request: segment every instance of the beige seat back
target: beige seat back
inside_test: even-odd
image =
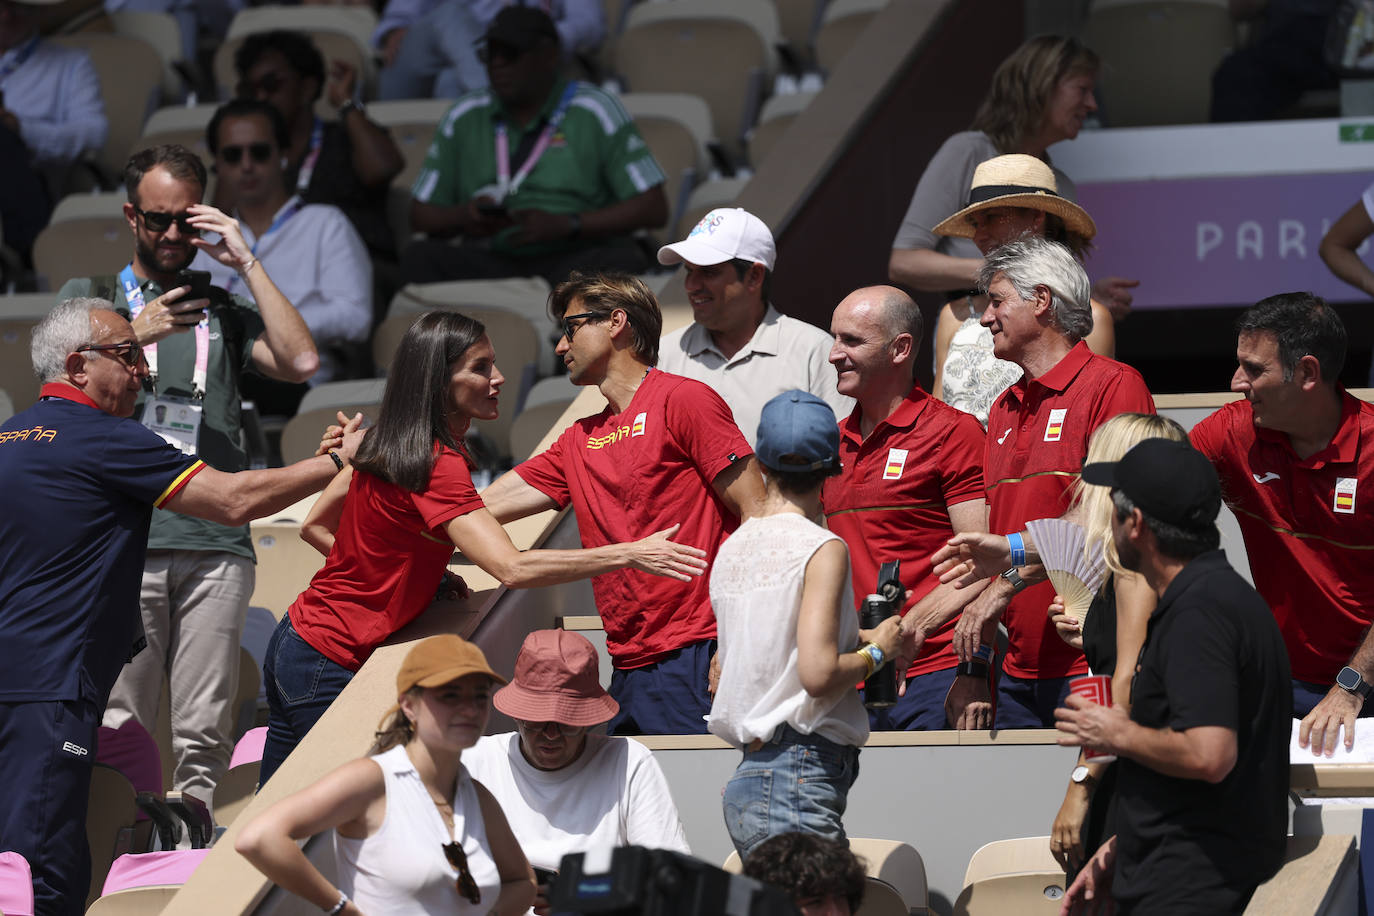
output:
[[[56,303],[54,292],[36,292],[34,293],[14,293],[0,297],[0,319],[40,319],[50,311]]]
[[[774,69],[774,49],[780,36],[776,10],[768,0],[693,0],[673,3],[639,3],[630,9],[625,30],[616,43],[616,69],[631,92],[689,92],[702,96],[712,113],[715,136],[736,153],[758,110],[754,107]],[[712,66],[701,66],[708,59]]]
[[[208,168],[214,161],[206,140],[206,128],[218,105],[208,104],[188,107],[184,106],[163,107],[154,112],[147,122],[141,135],[134,141],[129,150],[130,155],[143,149],[166,144],[179,144],[197,153]],[[206,200],[211,196],[207,193]]]
[[[260,770],[260,761],[253,761],[230,768],[215,786],[213,798],[213,808],[216,825],[228,827],[248,805],[254,798]]]
[[[0,319],[0,388],[7,392],[16,412],[27,409],[37,401],[40,385],[34,373],[30,353],[30,341],[32,329],[37,323],[37,319]]]
[[[1052,872],[1033,872],[988,877],[965,887],[956,900],[953,909],[954,916],[1003,916],[1014,913],[1018,916],[1055,916],[1059,914],[1065,890],[1065,877],[1062,871]]]
[[[854,45],[862,32],[881,9],[887,5],[888,0],[832,0],[827,6],[815,38],[816,62],[823,72],[832,73],[839,63]]]
[[[158,913],[170,902],[180,888],[180,885],[154,885],[121,890],[99,898],[86,910],[86,916],[147,916]]]
[[[678,220],[674,238],[684,238],[708,212],[716,208],[735,206],[735,201],[749,180],[748,178],[729,178],[709,181],[698,186],[689,197],[686,205]]]
[[[1212,73],[1235,43],[1235,30],[1225,0],[1142,0],[1131,2],[1097,0],[1089,14],[1082,39],[1109,63],[1099,79],[1104,121],[1112,127],[1205,123],[1209,118]]]
[[[511,456],[514,462],[522,461],[536,453],[538,445],[551,433],[555,436],[570,424],[562,424],[558,422],[572,404],[572,400],[547,402],[527,408],[519,413],[513,421],[510,435],[511,441]]]
[[[157,51],[162,68],[161,96],[168,101],[180,97],[184,88],[183,81],[176,69],[177,64],[183,63],[184,51],[181,28],[177,21],[170,13],[145,11],[117,10],[106,13],[115,34],[136,37],[148,42]]]
[[[232,97],[237,81],[233,60],[235,53],[246,35],[281,29],[308,33],[325,60],[326,75],[334,61],[345,61],[354,67],[363,98],[375,98],[376,68],[370,47],[371,35],[377,24],[377,14],[368,6],[327,4],[286,6],[276,5],[249,6],[239,11],[230,24],[225,40],[214,56],[213,72],[223,98]],[[323,90],[315,110],[322,117],[333,118],[337,116]]]
[[[970,860],[963,883],[967,886],[985,878],[1008,874],[1063,871],[1050,852],[1048,836],[1001,840],[986,844],[975,851]]]
[[[251,525],[251,535],[257,559],[255,590],[250,600],[251,605],[266,608],[279,620],[285,615],[289,607],[306,587],[315,573],[322,567],[325,559],[320,553],[299,538],[300,526],[292,523],[264,522]]]
[[[368,405],[380,405],[385,390],[385,379],[369,378],[327,382],[313,387],[305,394],[297,408],[297,414],[324,408],[338,408],[363,404]]]
[[[908,907],[924,909],[928,907],[928,888],[924,862],[917,850],[909,844],[896,840],[854,837],[849,840],[851,851],[865,861],[867,874],[893,888]]]
[[[86,902],[88,906],[99,895],[112,863],[119,855],[130,852],[134,827],[137,816],[136,793],[128,779],[118,770],[97,762],[92,768],[89,805],[86,822],[86,837],[91,852],[91,882]]]
[[[666,176],[665,189],[670,208],[669,221],[662,229],[673,226],[689,192],[707,173],[709,161],[706,145],[712,137],[710,109],[699,96],[683,93],[628,93],[620,99]]]
[[[145,121],[159,105],[163,75],[163,64],[156,48],[148,42],[134,36],[91,32],[54,36],[52,41],[66,46],[82,48],[88,53],[101,82],[101,94],[108,126],[106,140],[96,159],[103,172],[117,181],[122,172],[132,143],[142,132]]]
[[[817,94],[816,92],[800,92],[772,96],[764,105],[758,123],[749,137],[749,159],[755,168],[760,167],[786,130]]]
[[[375,122],[388,128],[405,162],[403,169],[392,181],[393,187],[410,188],[421,169],[438,126],[444,115],[452,107],[453,99],[417,99],[374,102],[368,105],[368,115]]]
[[[913,911],[923,914],[927,911],[923,905],[919,909],[909,908],[907,902],[893,887],[878,879],[871,876],[866,878],[864,896],[855,916],[911,916]]]

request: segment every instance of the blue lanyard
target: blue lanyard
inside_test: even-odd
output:
[[[199,399],[204,396],[208,374],[208,360],[209,338],[208,315],[196,324],[194,331],[195,347],[195,361],[193,367],[192,387],[194,396]],[[130,263],[121,270],[119,276],[132,319],[136,319],[145,307],[145,300],[139,283]],[[144,353],[149,369],[149,379],[156,393],[158,373],[158,345],[154,342],[143,346]]]
[[[323,121],[317,116],[314,121],[309,150],[303,160],[296,185],[296,192],[303,195],[310,184],[316,164],[322,150],[323,132]]]

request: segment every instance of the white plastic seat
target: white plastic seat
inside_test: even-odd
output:
[[[774,95],[765,103],[760,114],[759,121],[749,137],[749,159],[755,169],[760,167],[783,134],[795,119],[810,103],[818,93],[813,91]]]
[[[664,228],[673,227],[690,191],[707,172],[709,164],[707,145],[711,138],[711,113],[705,101],[698,96],[685,93],[632,93],[621,96],[621,100],[666,176],[665,191],[670,206],[669,221]]]
[[[101,82],[101,94],[108,126],[105,143],[96,156],[96,161],[106,179],[117,181],[122,173],[131,144],[142,132],[145,121],[160,104],[163,75],[162,61],[155,47],[143,39],[129,35],[89,32],[52,36],[51,41],[65,46],[81,48],[87,52]]]

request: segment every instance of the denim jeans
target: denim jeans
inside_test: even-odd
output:
[[[732,842],[744,860],[760,842],[772,836],[789,832],[808,832],[844,842],[846,838],[841,818],[846,808],[848,791],[857,777],[859,747],[838,744],[818,735],[804,735],[783,724],[775,741],[752,753],[747,752],[723,791],[724,817]]]
[[[288,617],[283,617],[268,643],[264,665],[264,683],[269,706],[268,729],[260,770],[259,785],[263,785],[304,737],[352,679],[355,673],[332,661],[308,644],[293,628]]]

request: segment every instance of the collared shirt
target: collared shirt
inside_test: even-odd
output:
[[[0,56],[0,74],[17,64],[0,82],[3,104],[19,120],[21,137],[39,163],[71,161],[87,150],[99,150],[106,141],[108,125],[101,95],[99,78],[87,52],[41,39],[20,64],[19,59],[25,52],[26,41]]]
[[[241,444],[241,400],[238,383],[239,375],[252,365],[252,345],[263,332],[262,320],[252,302],[212,286],[210,301],[208,371],[197,453],[210,466],[230,474],[247,468],[247,456]],[[231,527],[191,516],[155,510],[148,540],[148,549],[224,551],[251,559],[255,558],[248,526]],[[190,398],[193,394],[192,380],[195,358],[195,333],[172,333],[158,342],[158,394]],[[84,296],[107,298],[120,310],[129,309],[124,290],[117,275],[70,279],[59,292],[55,301]],[[145,302],[150,302],[165,292],[155,281],[138,277]],[[134,417],[140,417],[146,396],[141,393]]]
[[[1147,728],[1181,731],[1199,727],[1222,727],[1237,733],[1237,758],[1231,771],[1218,784],[1166,775],[1124,756],[1119,762],[1117,871],[1112,894],[1119,901],[1132,904],[1162,901],[1149,912],[1187,912],[1170,906],[1211,888],[1256,886],[1277,871],[1285,849],[1292,695],[1289,668],[1281,636],[1263,600],[1229,565],[1224,553],[1218,549],[1194,558],[1173,578],[1150,617],[1131,689],[1131,720]]]
[[[589,84],[578,82],[562,124],[525,180],[506,202],[509,209],[537,209],[559,214],[593,211],[632,197],[664,182],[665,177],[628,114],[613,96]],[[461,205],[497,182],[496,126],[505,116],[497,96],[487,88],[464,94],[443,117],[412,190],[417,201],[443,206]],[[556,84],[541,111],[524,129],[507,122],[511,157],[525,144],[527,135],[537,135],[562,96],[567,83]],[[586,243],[573,239],[514,248],[506,241],[517,229],[511,226],[493,238],[492,249],[506,254],[531,255],[573,249]],[[511,173],[518,171],[518,164],[512,164]]]
[[[1374,407],[1342,391],[1341,421],[1328,447],[1305,459],[1298,458],[1285,434],[1255,427],[1249,401],[1232,402],[1197,424],[1190,433],[1193,444],[1213,461],[1221,480],[1224,498],[1236,517],[1242,532],[1254,582],[1271,607],[1287,645],[1294,678],[1320,684],[1330,684],[1361,642],[1374,617]]]
[[[1081,340],[1053,367],[1035,380],[1023,377],[1000,395],[989,413],[984,470],[987,483],[990,533],[1005,534],[1022,530],[1028,520],[1060,517],[1067,509],[1094,429],[1119,412],[1155,413],[1154,402],[1140,374],[1130,366],[1092,353]],[[1045,611],[1054,596],[1054,586],[1048,581],[1029,587],[1013,598],[1002,619],[1009,631],[1010,649],[1003,670],[1022,678],[1053,678],[1087,672],[1082,654],[1059,639]]]
[[[664,337],[660,344],[659,368],[700,381],[712,387],[730,407],[738,427],[752,446],[755,442],[762,407],[771,397],[791,389],[803,389],[827,401],[838,419],[846,417],[854,407],[854,399],[837,393],[837,374],[827,360],[833,341],[829,334],[808,323],[781,314],[770,304],[749,342],[728,359],[716,346],[708,330],[695,322]]]
[[[299,197],[291,197],[273,217],[274,224],[293,207],[299,208],[275,229],[258,238],[247,224],[240,220],[240,230],[282,294],[292,303],[306,324],[320,352],[321,368],[311,380],[312,385],[332,379],[335,369],[328,363],[326,346],[341,341],[366,341],[372,325],[372,266],[364,243],[342,212],[334,206],[320,204],[300,205]],[[197,255],[192,268],[211,272],[212,284],[248,296],[247,285],[235,271],[202,251]]]
[[[841,475],[827,479],[821,495],[828,528],[844,539],[849,548],[856,606],[875,589],[881,564],[895,559],[901,561],[901,579],[908,592],[903,614],[939,585],[928,558],[954,534],[948,507],[985,496],[983,475],[984,433],[977,419],[937,400],[915,385],[900,405],[864,439],[860,433],[861,409],[857,407],[840,424]],[[926,638],[921,654],[908,671],[908,677],[946,669],[958,663],[951,647],[954,619]]]
[[[569,426],[549,449],[513,469],[526,482],[562,507],[573,504],[583,547],[594,547],[639,539],[680,523],[674,540],[703,549],[709,564],[727,535],[738,527],[738,520],[711,486],[717,476],[753,452],[734,424],[726,403],[705,384],[651,369],[621,413],[613,413],[610,406]],[[673,651],[717,635],[706,574],[684,582],[631,569],[599,574],[592,581],[596,604],[606,630],[608,651],[618,669],[650,665]]]
[[[0,514],[0,681],[0,702],[88,699],[102,707],[131,649],[139,617],[139,591],[152,509],[171,499],[205,465],[197,458],[183,454],[137,422],[107,413],[80,391],[63,383],[44,385],[39,402],[0,425],[0,476],[6,487],[5,511]]]

